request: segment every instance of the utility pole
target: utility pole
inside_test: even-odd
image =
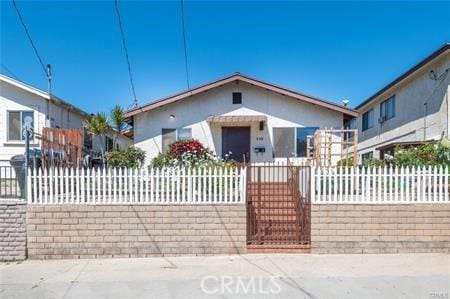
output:
[[[52,80],[52,74],[51,65],[49,64],[47,64],[47,72],[48,94],[49,98],[47,99],[46,110],[46,120],[45,125],[46,127],[50,127],[50,105],[52,89],[52,84],[51,86]]]

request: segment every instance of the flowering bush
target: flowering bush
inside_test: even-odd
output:
[[[168,151],[160,154],[152,160],[151,165],[153,167],[159,168],[166,167],[187,167],[198,166],[202,167],[207,166],[220,166],[233,165],[236,163],[231,160],[224,160],[214,155],[214,153],[204,146],[197,140],[192,139],[190,140],[178,141],[170,145]]]

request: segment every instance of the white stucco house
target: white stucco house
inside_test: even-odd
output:
[[[230,76],[176,94],[127,111],[126,115],[134,130],[134,145],[146,151],[146,164],[159,153],[165,151],[170,144],[177,140],[196,138],[217,155],[222,157],[227,154],[237,161],[254,162],[270,162],[293,157],[303,159],[306,154],[306,136],[313,134],[317,128],[342,128],[344,122],[357,116],[357,112],[347,107],[307,95],[237,73]]]
[[[361,157],[360,161],[372,156],[378,159],[383,159],[386,154],[391,154],[396,146],[405,146],[416,145],[427,141],[438,140],[444,137],[448,139],[450,132],[450,123],[449,119],[450,111],[449,101],[450,91],[450,44],[446,44],[437,50],[391,82],[355,108],[359,112],[359,116],[353,124],[349,125],[351,128],[358,127],[359,141],[358,149]]]
[[[24,126],[31,126],[35,132],[41,134],[44,127],[54,128],[83,129],[83,122],[90,114],[55,96],[27,84],[4,75],[0,73],[0,165],[10,165],[9,161],[13,155],[25,154],[25,138],[23,132]],[[99,150],[101,145],[105,148],[107,141],[105,137],[96,137],[89,146],[95,150]],[[117,134],[120,147],[128,146],[132,143],[131,139],[113,132],[110,134]],[[40,147],[40,140],[35,136],[30,143],[30,148]]]

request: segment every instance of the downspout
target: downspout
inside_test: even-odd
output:
[[[445,101],[447,105],[447,135],[447,139],[450,139],[450,106],[448,104],[448,99],[450,92],[450,82],[447,87],[447,95],[445,97]]]

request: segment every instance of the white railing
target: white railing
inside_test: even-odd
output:
[[[217,167],[215,168],[200,168],[128,169],[113,168],[105,169],[60,169],[62,168],[37,170],[30,169],[27,179],[28,204],[212,204],[241,203],[245,202],[245,177],[246,173],[244,168]]]
[[[341,168],[337,167],[329,168],[316,167],[311,169],[311,190],[312,202],[316,204],[339,203],[345,204],[352,203],[439,203],[445,202],[450,203],[449,192],[449,167],[440,167],[400,168],[396,167],[352,168]]]

